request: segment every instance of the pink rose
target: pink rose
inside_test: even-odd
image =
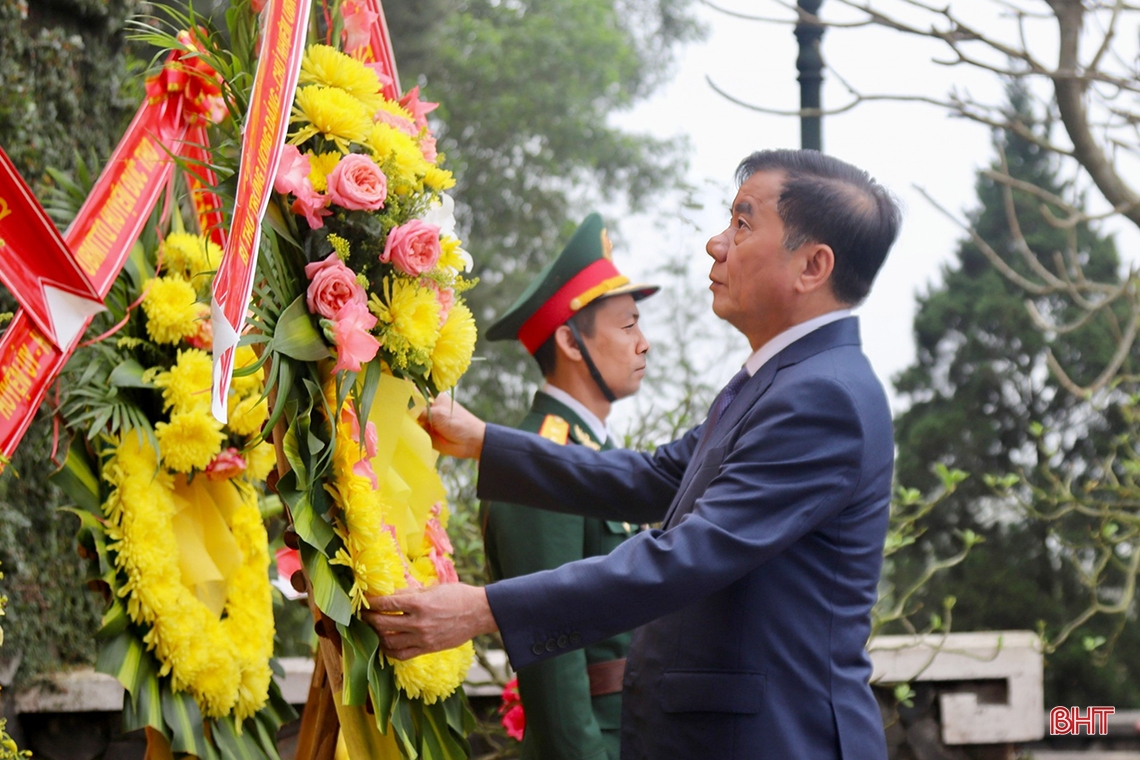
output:
[[[323,217],[331,215],[331,211],[326,208],[329,200],[326,196],[314,191],[307,177],[300,188],[295,189],[296,198],[291,208],[293,214],[304,215],[311,229],[318,229],[324,226]]]
[[[436,139],[428,134],[419,140],[419,146],[424,157],[427,162],[434,164],[438,157]]]
[[[399,271],[412,276],[417,276],[434,268],[441,254],[439,235],[440,228],[418,219],[413,219],[403,225],[394,228],[389,232],[384,251],[379,258],[382,263],[392,263]]]
[[[378,17],[377,13],[367,8],[364,3],[353,0],[346,0],[341,6],[341,12],[343,24],[344,50],[350,54],[365,46],[369,45],[371,40],[371,30]]]
[[[403,108],[411,113],[415,122],[418,127],[423,128],[427,126],[426,115],[437,108],[439,103],[424,101],[419,100],[419,86],[417,85],[400,99],[399,103]]]
[[[302,188],[307,180],[311,171],[310,156],[301,153],[297,147],[293,145],[286,144],[282,149],[278,168],[274,183],[274,188],[278,193],[285,194],[293,193],[299,195],[298,190]],[[310,184],[309,191],[313,190]]]
[[[327,319],[334,319],[346,303],[353,302],[366,306],[367,300],[365,290],[357,281],[355,273],[342,262],[334,252],[321,261],[305,265],[305,274],[311,281],[306,292],[306,302],[309,312]]]
[[[379,341],[368,332],[377,324],[377,318],[370,313],[366,305],[350,300],[344,304],[334,317],[332,323],[333,341],[337,348],[337,361],[334,367],[334,372],[345,370],[356,372],[360,371],[363,364],[373,360],[380,346]]]
[[[340,160],[334,169],[327,175],[328,195],[333,203],[351,210],[366,210],[373,211],[382,208],[387,197],[387,177],[370,157],[360,154],[349,154]]]
[[[206,476],[212,481],[223,481],[239,476],[246,470],[247,464],[236,448],[230,447],[218,453],[205,469]]]

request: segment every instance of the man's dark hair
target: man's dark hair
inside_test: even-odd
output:
[[[555,372],[557,348],[553,333],[534,353],[534,357],[544,378],[550,377]],[[597,305],[604,299],[598,298],[581,309],[571,319],[584,337],[594,337],[596,328]]]
[[[897,237],[901,221],[901,213],[894,196],[864,171],[830,156],[811,150],[767,150],[754,153],[741,162],[736,171],[738,187],[758,172],[781,172],[786,176],[776,209],[785,227],[784,247],[792,251],[809,242],[828,245],[835,254],[835,266],[829,282],[837,299],[848,304],[857,304],[865,298],[891,246]]]

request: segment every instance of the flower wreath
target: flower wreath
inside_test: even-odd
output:
[[[134,623],[150,627],[143,640],[161,663],[160,676],[170,675],[174,691],[188,691],[197,701],[205,717],[217,718],[233,712],[239,723],[265,705],[272,673],[268,663],[273,651],[274,626],[268,568],[267,536],[258,506],[258,495],[249,484],[235,480],[216,482],[202,476],[191,481],[158,468],[158,453],[141,434],[126,434],[117,446],[103,476],[113,488],[103,507],[115,565],[126,574],[127,582],[118,589],[118,596],[126,598],[128,615]],[[186,585],[187,565],[196,560],[212,567],[214,562],[200,555],[206,541],[182,547],[174,526],[179,514],[194,509],[207,516],[203,532],[214,531],[214,539],[221,544],[227,531],[240,558],[222,596],[208,604]],[[199,557],[187,557],[187,549],[199,549]]]
[[[426,523],[415,519],[411,525],[422,526],[422,537],[411,535],[416,527],[400,531],[397,527],[399,504],[387,499],[372,464],[381,464],[377,456],[378,437],[375,423],[369,419],[362,434],[350,396],[341,408],[331,471],[327,489],[339,511],[334,527],[344,543],[330,563],[348,567],[354,575],[349,595],[354,613],[368,606],[367,596],[386,595],[405,587],[423,587],[459,580],[450,556],[453,549],[445,531],[449,512],[442,499],[433,505]],[[467,642],[458,647],[401,661],[389,659],[397,686],[410,696],[431,704],[450,696],[463,683],[474,657],[473,643]],[[396,419],[401,441],[420,432],[408,414],[403,420]],[[407,384],[388,375],[383,382],[387,385]],[[410,547],[405,551],[398,541],[404,535]],[[411,484],[413,490],[425,490],[423,485]],[[396,466],[389,465],[398,478],[401,474]],[[403,400],[395,391],[390,398]],[[380,473],[388,478],[388,467]]]

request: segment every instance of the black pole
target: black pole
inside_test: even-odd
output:
[[[821,104],[820,92],[821,88],[823,61],[821,51],[821,41],[824,31],[823,25],[805,20],[801,17],[795,28],[795,35],[799,44],[799,51],[796,63],[799,74],[798,80],[801,88],[801,111],[814,109],[817,115],[801,115],[801,148],[822,151],[822,133],[821,118],[818,114]],[[798,0],[797,7],[805,14],[817,16],[823,0]]]

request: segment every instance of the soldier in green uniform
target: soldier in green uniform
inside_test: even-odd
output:
[[[546,267],[510,309],[487,331],[487,340],[520,340],[538,363],[546,382],[536,394],[530,412],[518,427],[562,444],[607,449],[615,446],[605,422],[613,402],[636,392],[644,375],[648,343],[640,331],[637,301],[657,291],[657,286],[634,285],[613,266],[609,241],[600,216],[590,213],[557,258]],[[618,760],[622,676],[631,634],[627,633],[524,668],[518,672],[519,690],[527,720],[521,755],[525,760]],[[482,514],[487,561],[493,580],[536,572],[587,557],[607,554],[636,529],[627,523],[599,520],[505,503],[485,503]]]

